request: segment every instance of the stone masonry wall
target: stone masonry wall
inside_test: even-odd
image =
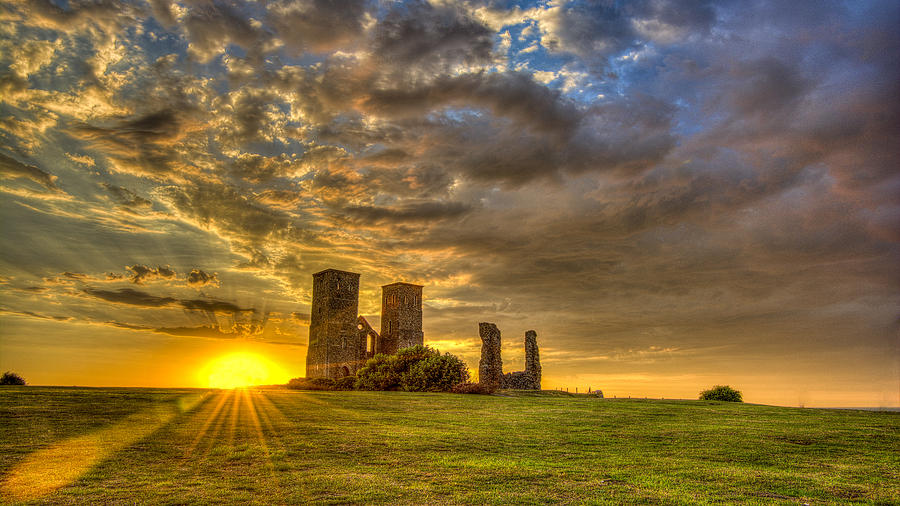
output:
[[[541,390],[541,366],[540,362],[539,351],[536,340],[537,335],[534,330],[528,330],[525,334],[525,374],[531,377],[532,385],[532,389]]]
[[[331,269],[313,274],[313,298],[311,308],[307,362],[307,378],[323,377],[336,379],[348,374],[354,374],[365,358],[365,341],[361,339],[357,327],[359,274]]]
[[[528,330],[525,335],[525,371],[517,371],[504,374],[502,370],[501,345],[501,337],[499,329],[493,323],[479,323],[479,333],[482,340],[482,350],[479,365],[479,382],[486,384],[495,384],[501,388],[508,389],[541,390],[541,368],[535,330]]]
[[[408,283],[398,282],[382,286],[382,313],[380,338],[377,353],[393,354],[404,348],[424,344],[424,335],[422,329],[422,286]]]
[[[479,364],[479,382],[483,384],[495,384],[500,385],[503,376],[502,369],[501,346],[501,335],[499,330],[495,324],[483,322],[479,324],[479,332],[482,342],[481,358]]]

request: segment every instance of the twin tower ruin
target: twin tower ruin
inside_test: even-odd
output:
[[[307,357],[307,377],[338,379],[355,374],[375,354],[394,354],[401,349],[424,344],[424,335],[422,329],[422,285],[398,282],[382,286],[381,330],[377,333],[364,317],[358,314],[359,284],[360,274],[333,269],[327,269],[313,274],[313,289],[309,331],[309,345]],[[500,332],[493,323],[479,323],[479,332],[483,342],[479,371],[480,382],[492,384],[501,388],[541,390],[541,370],[535,331],[529,330],[525,336],[525,370],[503,374],[502,368]]]
[[[358,311],[359,283],[360,274],[332,269],[326,269],[313,275],[313,291],[309,333],[309,345],[307,357],[307,378],[321,377],[337,379],[353,374],[377,353],[392,354],[403,348],[424,344],[424,335],[422,329],[422,285],[399,282],[382,286],[381,332],[376,332]]]

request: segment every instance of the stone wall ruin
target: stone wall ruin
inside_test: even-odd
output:
[[[525,333],[525,370],[512,372],[504,374],[502,370],[501,343],[501,333],[495,324],[483,322],[479,324],[479,333],[482,340],[482,350],[479,365],[479,382],[483,384],[489,384],[508,389],[541,390],[541,369],[539,353],[536,338],[537,334],[534,330],[530,330]]]

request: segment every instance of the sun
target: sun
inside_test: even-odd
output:
[[[205,365],[199,374],[201,381],[207,381],[207,387],[227,389],[245,387],[255,385],[272,384],[284,382],[283,374],[278,366],[260,355],[244,352],[239,352],[222,356],[213,360]]]

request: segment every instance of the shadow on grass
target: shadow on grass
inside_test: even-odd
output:
[[[154,433],[178,415],[194,409],[208,394],[193,394],[178,398],[176,402],[157,405],[130,415],[109,426],[91,433],[65,439],[28,455],[24,460],[12,468],[0,485],[0,496],[16,501],[27,501],[37,499],[73,482],[94,466],[124,448]]]

